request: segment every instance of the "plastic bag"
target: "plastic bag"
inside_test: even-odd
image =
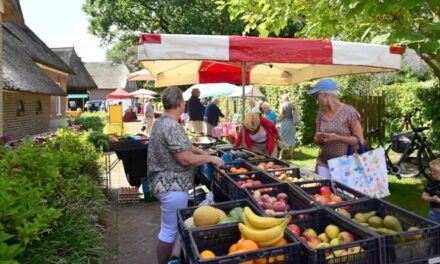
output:
[[[214,204],[214,197],[212,192],[211,191],[207,193],[205,200],[204,200],[198,205],[200,206]]]

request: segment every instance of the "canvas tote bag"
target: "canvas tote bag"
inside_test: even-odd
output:
[[[359,152],[361,153],[353,153],[349,148],[349,154],[347,155],[329,160],[328,163],[331,179],[339,182],[372,197],[381,198],[390,195],[388,184],[388,176],[385,157],[385,153],[382,147],[367,152],[366,153],[358,138]]]

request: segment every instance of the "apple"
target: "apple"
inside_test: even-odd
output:
[[[262,205],[263,209],[273,209],[273,204],[270,202],[263,202],[263,207]]]
[[[303,243],[307,243],[307,239],[305,237],[301,236],[299,238]]]
[[[275,212],[285,212],[286,208],[286,205],[284,201],[278,201],[272,204],[272,205]]]
[[[276,212],[272,209],[265,209],[265,211],[264,212],[268,215],[274,215],[275,213]]]
[[[316,248],[325,248],[330,246],[330,244],[325,242],[322,242],[318,244]]]
[[[322,186],[320,189],[320,194],[323,196],[330,197],[333,193],[330,187],[328,186]]]
[[[337,246],[341,244],[341,240],[340,242],[339,238],[335,238],[331,240],[329,244],[332,246]]]
[[[329,224],[325,229],[325,233],[329,239],[333,239],[338,237],[340,232],[340,228],[335,225]]]
[[[348,248],[348,253],[353,254],[354,254],[358,253],[362,251],[362,248],[359,246],[354,247]]]
[[[288,229],[292,231],[295,235],[300,236],[301,234],[301,232],[300,227],[295,224],[291,224],[287,226]]]
[[[341,254],[346,251],[344,250],[335,250],[337,251],[333,251],[333,252],[336,258],[337,257],[341,256]]]
[[[343,199],[339,196],[335,195],[331,197],[331,202],[339,203],[343,201]]]
[[[319,238],[315,237],[312,237],[307,240],[308,245],[312,248],[316,248],[321,242],[320,242]]]
[[[322,242],[328,243],[329,241],[329,239],[325,233],[322,233],[318,236]]]
[[[327,197],[323,196],[319,196],[315,198],[317,202],[321,204],[322,205],[327,205],[329,203],[329,199]]]
[[[288,199],[288,195],[285,193],[279,193],[276,198],[277,198],[278,201],[287,201]]]
[[[310,237],[317,237],[317,233],[315,232],[316,231],[310,228],[306,229],[305,229],[302,234],[302,235],[308,239]]]
[[[261,196],[261,200],[264,202],[266,202],[271,203],[272,201],[271,202],[271,197],[267,194],[265,194]]]
[[[354,241],[354,238],[352,234],[346,231],[342,231],[342,233],[341,231],[338,237],[342,243],[349,243]]]
[[[258,198],[256,197],[260,198],[261,196],[261,192],[257,190],[257,192],[256,190],[253,194],[254,198]]]

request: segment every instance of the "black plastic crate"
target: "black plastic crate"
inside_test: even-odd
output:
[[[302,239],[299,240],[303,246],[303,263],[317,264],[326,263],[337,264],[341,263],[360,264],[373,264],[380,263],[379,245],[379,238],[373,233],[363,229],[359,229],[358,227],[335,212],[322,208],[305,213],[301,213],[301,215],[293,214],[293,220],[288,224],[295,224],[300,227],[301,234],[306,228],[312,228],[318,235],[325,232],[325,228],[331,224],[338,226],[341,232],[346,231],[352,234],[354,238],[353,242],[346,243],[335,246],[331,246],[323,248],[312,248],[307,242]],[[334,252],[340,250],[346,250],[360,246],[362,249],[360,252],[336,257]],[[288,228],[286,232],[291,232]]]
[[[189,240],[189,230],[184,227],[184,221],[191,217],[198,206],[177,210],[178,227],[178,231],[181,237],[183,247],[185,248],[185,253],[191,253],[191,250]],[[211,204],[210,206],[223,210],[227,214],[236,207],[243,207],[248,206],[253,210],[251,211],[257,212],[257,207],[253,203],[248,200],[243,199],[239,200],[217,203]],[[188,259],[191,256],[184,256]],[[199,227],[194,227],[195,229]]]
[[[209,228],[194,229],[190,231],[190,237],[194,258],[192,263],[220,264],[233,263],[246,263],[246,261],[259,260],[265,259],[267,263],[290,264],[297,264],[301,263],[301,245],[293,235],[285,231],[285,238],[289,243],[285,245],[263,248],[258,250],[250,251],[228,255],[229,247],[240,239],[241,234],[240,233],[237,224],[230,224],[232,225],[216,226]],[[204,250],[210,250],[215,253],[216,257],[209,259],[200,259],[200,253]],[[276,259],[274,262],[269,262],[270,257]]]
[[[292,167],[294,168],[281,169],[265,171],[267,172],[265,173],[281,182],[288,182],[286,183],[293,182],[300,182],[314,180],[320,180],[320,178],[317,178],[313,175],[309,175],[302,172],[300,168],[298,168]]]
[[[221,182],[220,186],[225,192],[231,200],[236,199],[240,199],[247,198],[244,188],[250,187],[257,186],[250,182],[246,182],[246,180],[250,179],[253,181],[258,181],[261,183],[259,186],[267,184],[275,183],[279,182],[277,180],[267,175],[262,172],[246,172],[248,173],[235,174],[221,175]]]
[[[249,198],[256,204],[259,210],[260,214],[268,216],[283,216],[289,214],[289,213],[305,211],[315,208],[314,202],[292,186],[286,183],[275,183],[273,184],[268,184],[260,186],[250,187],[245,188],[246,193]],[[269,196],[276,197],[280,193],[285,193],[288,195],[288,199],[287,203],[290,207],[290,211],[283,213],[278,213],[274,215],[267,213],[263,207],[259,202],[255,200],[254,195],[253,197],[255,191],[260,191],[261,195],[268,194]]]
[[[405,231],[401,233],[389,235],[380,235],[383,250],[382,255],[383,258],[382,263],[411,263],[420,261],[426,263],[432,257],[440,255],[440,225],[428,219],[419,216],[402,208],[396,206],[390,203],[377,199],[370,199],[370,200],[354,202],[347,205],[345,209],[350,213],[352,217],[357,213],[364,213],[372,211],[376,211],[376,215],[382,218],[387,215],[391,215],[399,219],[403,230],[407,230],[409,227],[414,226],[421,229],[412,231]],[[421,236],[421,238],[416,240],[406,241],[415,236]],[[337,205],[328,207],[331,209],[341,208]],[[352,221],[357,225],[365,229],[363,226]]]
[[[232,183],[232,180],[227,176],[230,175],[247,173],[249,172],[254,173],[258,172],[255,169],[248,164],[243,161],[238,160],[240,161],[235,162],[231,162],[225,163],[225,166],[221,169],[214,167],[214,185],[215,185],[226,195],[231,199],[235,199],[239,198],[238,196],[234,196],[234,198],[231,198],[231,194],[228,193],[229,190]],[[245,168],[249,171],[245,172],[243,172],[233,173],[229,170],[233,167],[238,168]],[[241,191],[237,188],[236,192],[240,192]]]
[[[262,171],[273,171],[281,169],[285,169],[289,168],[294,167],[293,165],[277,159],[271,158],[267,158],[269,159],[259,160],[251,160],[245,161],[248,163]],[[258,166],[262,164],[262,163],[266,164],[268,163],[272,163],[277,166],[282,166],[284,167],[276,168],[263,168]]]
[[[320,194],[320,187],[326,186],[330,187],[334,195],[339,196],[344,201],[336,203],[339,205],[348,203],[357,200],[366,200],[370,198],[368,196],[343,184],[336,181],[328,180],[316,180],[314,181],[294,182],[293,185],[297,187],[303,192],[310,198],[318,204],[321,205],[313,196],[315,194]]]

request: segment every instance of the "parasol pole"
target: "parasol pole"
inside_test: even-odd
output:
[[[242,131],[242,147],[244,147],[245,141],[244,121],[245,111],[245,95],[246,77],[246,64],[244,61],[242,64],[242,119],[241,129]]]

